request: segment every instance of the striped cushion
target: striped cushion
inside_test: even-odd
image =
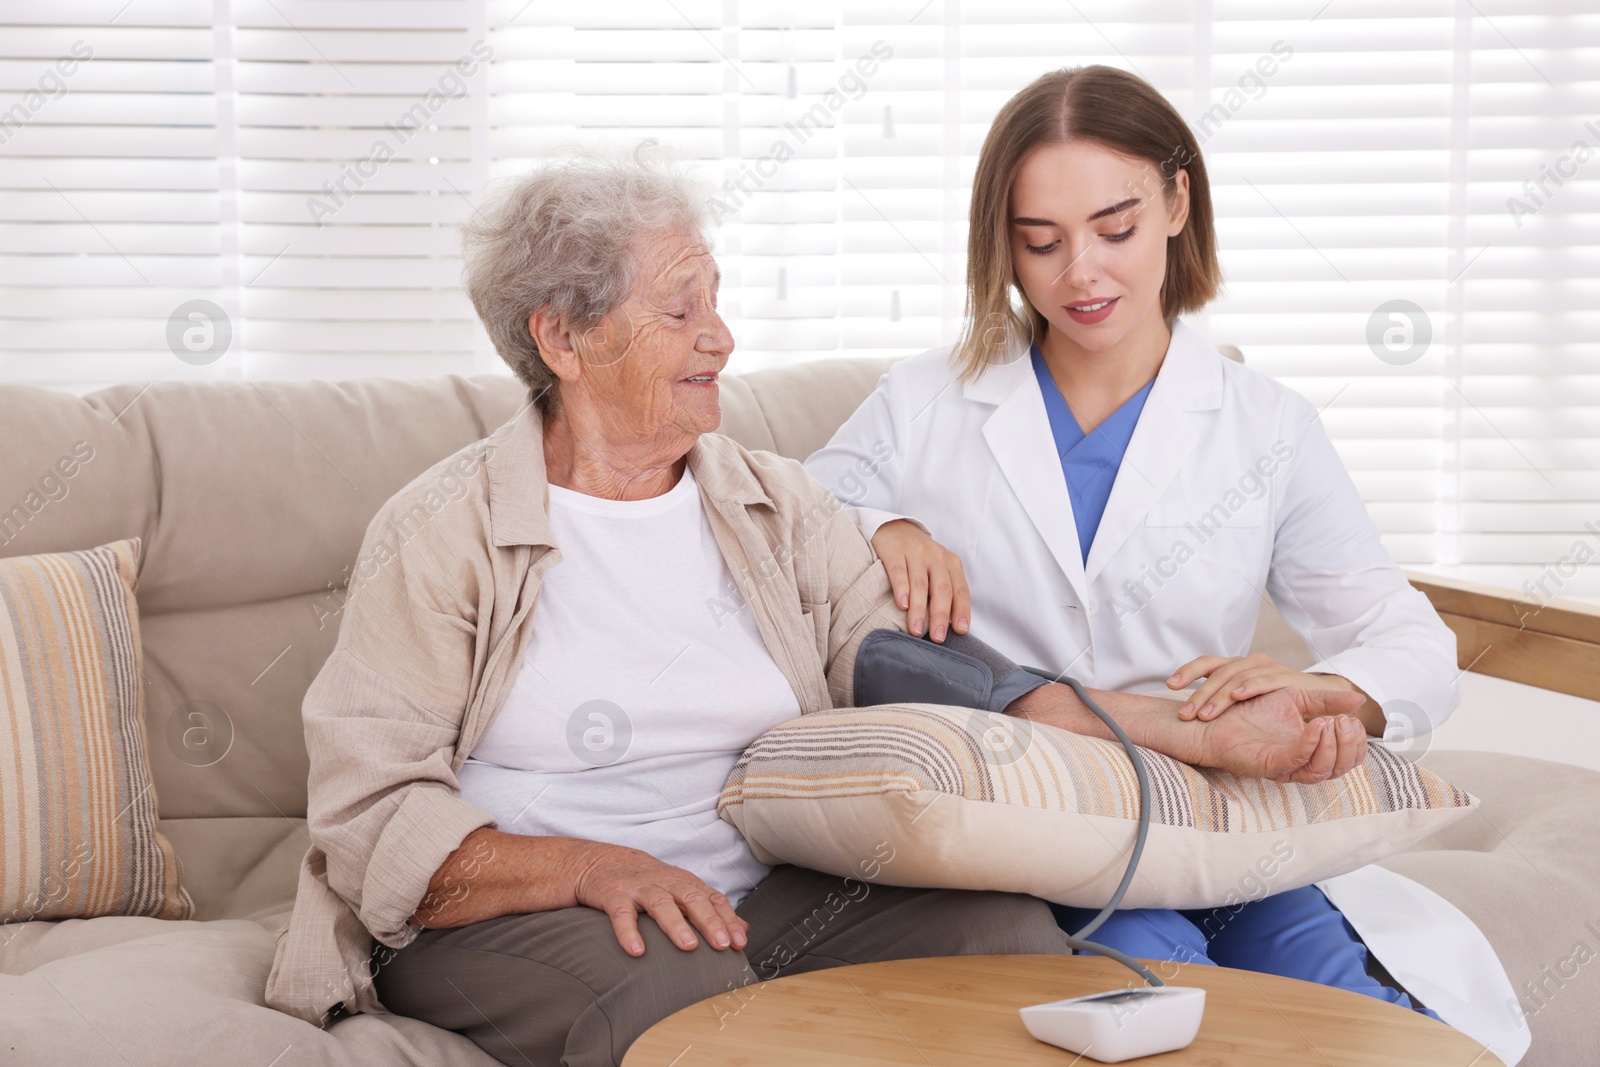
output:
[[[84,551],[0,559],[0,694],[6,714],[0,745],[0,923],[123,914],[186,920],[194,907],[179,882],[179,859],[157,828],[157,803],[147,758],[142,713],[141,658],[134,593],[139,544],[136,538]]]
[[[1131,763],[1119,744],[1011,717],[936,705],[917,704],[840,710],[795,719],[770,730],[748,748],[723,787],[718,812],[743,833],[758,858],[903,885],[1015,891],[1078,907],[1103,907],[1121,878],[1138,824],[1138,789]],[[1141,863],[1122,906],[1176,908],[1217,907],[1313,883],[1395,853],[1467,814],[1479,802],[1430,772],[1375,744],[1363,764],[1338,780],[1316,784],[1279,783],[1193,767],[1141,748],[1152,792],[1151,828]]]

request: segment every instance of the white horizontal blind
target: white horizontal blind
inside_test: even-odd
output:
[[[1209,336],[1240,345],[1248,361],[1312,399],[1398,561],[1412,566],[1550,595],[1599,599],[1600,547],[1600,225],[1600,158],[1577,170],[1577,179],[1532,200],[1523,187],[1582,142],[1600,155],[1600,12],[1562,1],[1332,4],[1316,19],[1290,18],[1271,0],[1217,0],[1212,6],[1209,118],[1187,112],[1210,166],[1229,293],[1208,314]],[[1428,346],[1401,355],[1367,342],[1375,317],[1400,332],[1431,332]],[[1394,320],[1383,309],[1395,300],[1422,310]],[[1514,218],[1511,197],[1536,213]]]
[[[242,301],[245,324],[244,368],[252,377],[338,377],[473,372],[478,330],[470,305],[460,291],[457,224],[472,210],[469,198],[488,176],[481,140],[489,48],[481,21],[473,34],[473,4],[427,0],[232,0],[235,27]]]
[[[751,367],[841,352],[839,182],[842,144],[838,119],[794,127],[819,94],[838,78],[838,4],[720,0],[620,0],[586,9],[498,0],[489,4],[495,49],[490,144],[495,174],[518,173],[553,147],[571,143],[628,148],[649,136],[702,164],[701,175],[723,189],[712,209],[720,224],[716,247],[723,278],[721,305],[739,346],[735,366]],[[785,162],[761,164],[780,141]]]
[[[168,314],[186,299],[222,300],[222,241],[213,34],[208,3],[153,0],[134,5],[112,24],[115,6],[7,3],[0,37],[0,365],[7,380],[89,383],[178,375],[185,369],[166,348],[163,338]]]
[[[1041,72],[1076,63],[1107,62],[1151,80],[1198,131],[1210,172],[1228,290],[1192,324],[1314,401],[1400,563],[1558,595],[1599,599],[1600,548],[1600,375],[1596,368],[1600,159],[1576,158],[1579,140],[1600,156],[1600,16],[1564,0],[1425,0],[1288,5],[1272,0],[1056,4],[962,0],[627,0],[582,6],[508,0],[142,0],[48,5],[0,2],[0,100],[23,106],[0,114],[0,378],[84,389],[118,379],[341,376],[502,370],[458,286],[458,227],[484,183],[576,143],[628,146],[652,136],[693,157],[722,192],[718,252],[739,369],[841,355],[907,353],[952,339],[959,321],[969,180],[987,124],[1005,99]],[[1422,308],[1432,342],[1411,361],[1384,362],[1366,340],[1375,312],[1397,299]],[[220,307],[233,336],[220,360],[174,358],[172,312],[198,299]],[[46,75],[80,40],[94,55],[57,80]]]

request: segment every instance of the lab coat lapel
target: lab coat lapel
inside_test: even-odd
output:
[[[965,386],[964,397],[998,405],[983,425],[983,434],[995,461],[1082,604],[1087,598],[1087,583],[1070,500],[1048,418],[1026,349],[1016,359],[990,367],[977,382]]]
[[[1223,384],[1221,354],[1181,320],[1175,323],[1169,348],[1120,464],[1107,504],[1093,539],[1084,570],[1087,581],[1092,583],[1145,520],[1149,511],[1186,464],[1199,439],[1202,416],[1198,412],[1220,408]]]

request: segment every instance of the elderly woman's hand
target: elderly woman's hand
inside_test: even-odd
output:
[[[748,923],[737,915],[726,897],[686,870],[661,862],[645,852],[623,846],[587,841],[575,887],[578,902],[608,914],[619,942],[628,954],[639,957],[646,950],[636,922],[641,910],[650,915],[674,943],[687,952],[698,945],[693,927],[700,930],[714,949],[743,948],[747,945]]]
[[[872,545],[888,574],[897,605],[907,611],[909,632],[916,637],[926,632],[934,641],[943,642],[948,627],[965,634],[970,626],[970,593],[959,556],[939,544],[912,522],[901,519],[883,523],[872,536]]]
[[[1245,777],[1263,777],[1282,782],[1317,783],[1342,777],[1365,761],[1368,737],[1359,720],[1350,715],[1362,702],[1358,694],[1328,690],[1287,687],[1236,703],[1227,716],[1197,724],[1201,729],[1192,736],[1196,746],[1194,757],[1186,762],[1218,768]]]

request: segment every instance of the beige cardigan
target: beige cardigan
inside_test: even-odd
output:
[[[373,991],[372,937],[391,949],[403,948],[421,931],[409,922],[437,869],[469,833],[496,820],[460,796],[456,774],[499,710],[517,674],[532,626],[543,574],[562,558],[549,529],[541,417],[530,405],[486,439],[437,464],[391,498],[372,520],[363,539],[335,649],[304,697],[303,720],[309,756],[308,829],[312,844],[302,861],[292,919],[279,933],[266,1004],[320,1026],[340,1001],[350,1013],[386,1011]],[[830,493],[794,460],[747,450],[725,436],[700,437],[688,455],[715,538],[751,610],[766,645],[796,694],[803,714],[852,703],[855,653],[863,637],[876,627],[907,628],[871,546]]]

